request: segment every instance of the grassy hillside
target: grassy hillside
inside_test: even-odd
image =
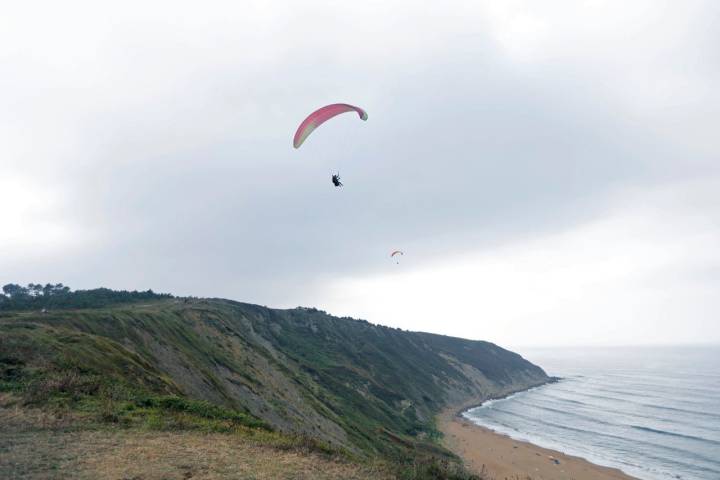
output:
[[[381,458],[399,464],[416,462],[419,457],[452,460],[452,456],[437,445],[433,418],[442,407],[474,399],[478,400],[545,382],[548,378],[542,370],[513,353],[489,343],[398,330],[351,319],[333,317],[314,309],[278,310],[223,300],[153,299],[146,302],[116,305],[96,309],[0,312],[0,388],[31,406],[42,405],[70,411],[84,419],[100,420],[127,427],[177,428],[210,432],[266,432],[259,435],[271,442],[303,446],[317,452],[334,453],[357,459]]]

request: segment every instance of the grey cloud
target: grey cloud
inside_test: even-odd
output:
[[[483,32],[400,58],[385,56],[382,47],[354,64],[335,51],[331,40],[320,50],[314,37],[311,49],[291,46],[310,30],[294,27],[292,39],[277,32],[280,48],[268,48],[269,58],[243,64],[244,52],[262,45],[220,45],[227,53],[213,51],[213,62],[205,62],[200,51],[189,49],[186,63],[198,62],[197,71],[184,63],[177,50],[167,77],[163,76],[162,50],[150,48],[138,63],[153,82],[144,86],[143,75],[132,71],[133,61],[116,52],[120,64],[92,94],[122,97],[123,102],[102,102],[107,107],[78,113],[73,126],[80,144],[53,174],[69,194],[63,212],[71,221],[99,233],[93,247],[50,262],[29,251],[21,263],[5,259],[7,281],[33,276],[29,281],[55,280],[86,287],[99,284],[127,288],[152,288],[184,294],[224,296],[281,305],[291,292],[294,299],[340,276],[381,271],[392,248],[410,249],[418,263],[458,250],[478,248],[525,235],[564,228],[601,212],[610,193],[621,186],[650,184],[707,172],[707,158],[685,158],[685,151],[651,124],[633,120],[620,100],[608,93],[602,71],[593,79],[574,65],[518,66]],[[312,107],[334,101],[355,101],[370,112],[367,124],[322,127],[299,152],[289,145],[295,126]],[[340,166],[347,188],[336,192],[329,183],[329,171]],[[127,52],[143,54],[143,43],[135,41]],[[717,65],[707,65],[709,75],[717,75]],[[401,40],[387,37],[388,45]]]

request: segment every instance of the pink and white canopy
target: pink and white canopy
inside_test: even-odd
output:
[[[353,111],[356,112],[363,121],[367,120],[368,116],[366,112],[362,109],[352,105],[339,103],[325,106],[313,112],[301,123],[296,132],[294,137],[293,144],[294,148],[299,148],[308,136],[319,126],[328,120],[340,114]]]

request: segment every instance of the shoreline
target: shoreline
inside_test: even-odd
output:
[[[521,391],[517,391],[498,398],[488,398],[478,404],[477,400],[446,408],[437,417],[437,427],[445,435],[441,443],[461,458],[468,469],[475,473],[488,475],[492,479],[506,479],[557,480],[639,480],[615,468],[594,464],[586,459],[536,445],[526,441],[516,440],[509,436],[475,424],[461,415],[466,411],[479,406],[488,401],[504,398]]]

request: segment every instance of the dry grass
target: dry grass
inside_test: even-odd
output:
[[[69,430],[72,419],[14,405],[10,397],[0,398],[0,479],[69,479],[165,480],[184,479],[212,480],[221,479],[378,479],[391,478],[379,467],[358,465],[310,452],[280,449],[255,443],[250,439],[230,434],[190,432],[156,432],[133,429],[83,430]]]
[[[227,434],[201,434],[192,432],[85,431],[77,432],[37,431],[8,436],[0,433],[0,478],[15,479],[130,479],[134,480],[173,479],[355,479],[384,478],[383,474],[375,469],[342,462],[303,452],[289,452],[251,444]]]
[[[24,406],[24,401],[17,396],[6,392],[0,392],[0,435],[19,433],[34,430],[42,430],[49,429],[54,430],[65,429],[69,429],[78,424],[80,420],[78,416],[72,412],[66,411],[53,411],[45,409],[31,408]]]

